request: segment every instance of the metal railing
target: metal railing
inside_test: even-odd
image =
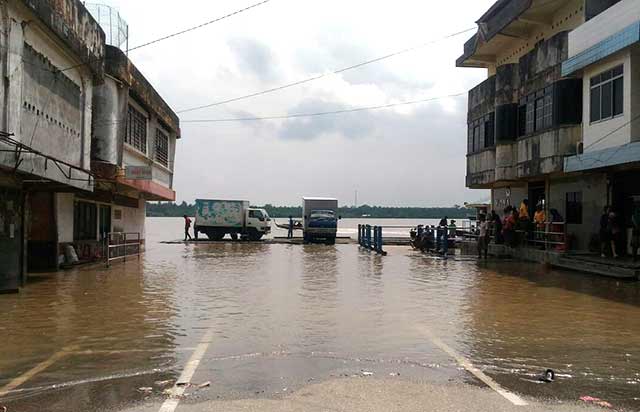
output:
[[[123,232],[113,232],[107,234],[105,238],[106,258],[106,263],[107,267],[110,267],[112,261],[121,260],[126,261],[126,258],[137,257],[139,260],[141,252],[141,234],[138,232],[131,232],[127,233]]]
[[[523,230],[517,227],[512,233],[517,236],[514,239],[504,239],[509,236],[500,235],[505,245],[511,240],[511,246],[525,245],[528,246],[543,247],[547,250],[555,249],[557,251],[565,251],[567,247],[567,241],[566,226],[565,222],[546,222],[538,224],[531,223],[533,230]],[[461,230],[463,239],[476,240],[479,236],[479,228],[475,227]],[[496,237],[495,228],[492,226],[489,231],[489,237],[491,241],[495,241]]]
[[[543,246],[547,250],[554,248],[559,251],[565,251],[567,245],[566,226],[565,222],[546,222],[539,224],[534,224],[535,230],[529,232],[523,231],[517,231],[525,236],[528,245]]]
[[[362,247],[374,251],[379,254],[384,255],[388,254],[383,249],[384,244],[382,231],[384,227],[380,226],[362,225],[358,224],[358,244]]]

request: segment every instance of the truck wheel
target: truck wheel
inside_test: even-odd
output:
[[[195,240],[199,240],[198,239],[199,228],[198,227],[194,227],[194,236]]]
[[[249,235],[249,240],[252,241],[258,241],[262,239],[263,235],[262,233],[256,232],[251,232]]]
[[[213,230],[210,230],[206,232],[206,233],[209,239],[213,241],[219,241],[223,239],[226,233]]]
[[[334,238],[328,238],[326,241],[326,245],[335,245],[336,243],[336,239]]]
[[[238,234],[236,233],[231,233],[230,235],[232,240],[235,241],[239,240],[238,239]]]

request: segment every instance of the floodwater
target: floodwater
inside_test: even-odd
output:
[[[161,381],[177,378],[204,335],[211,333],[211,342],[192,380],[195,384],[210,381],[212,385],[192,395],[186,402],[280,396],[314,382],[372,372],[373,378],[395,376],[409,381],[482,385],[433,342],[434,338],[445,343],[507,389],[525,397],[555,401],[574,401],[584,394],[605,399],[618,408],[640,411],[640,287],[636,284],[507,261],[478,262],[470,258],[434,259],[404,247],[388,247],[389,255],[384,258],[358,249],[357,245],[296,245],[235,243],[166,245],[158,242],[180,237],[181,220],[157,218],[147,220],[147,253],[141,258],[107,268],[103,266],[35,277],[19,295],[0,296],[0,403],[13,411],[116,411],[163,398]],[[539,384],[537,377],[547,368],[555,369],[558,379],[552,384]],[[140,387],[153,387],[151,394],[138,391]],[[409,227],[416,221],[403,221]]]

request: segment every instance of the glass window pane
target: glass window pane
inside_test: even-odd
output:
[[[613,115],[615,116],[623,114],[624,98],[624,78],[619,78],[613,81]]]
[[[601,118],[600,102],[601,92],[600,86],[595,88],[591,89],[590,107],[590,118],[591,122],[599,121]]]
[[[600,75],[599,75],[591,78],[591,86],[594,86],[600,83],[601,82],[600,78],[601,79]]]
[[[541,130],[543,129],[544,109],[544,98],[542,98],[536,101],[535,125],[535,131]]]
[[[601,87],[601,92],[602,94],[601,99],[602,103],[601,110],[601,115],[602,119],[604,119],[612,117],[613,109],[613,93],[612,86],[613,88],[612,82],[607,82],[609,83],[604,83]]]
[[[612,71],[608,71],[601,74],[601,82],[603,82],[612,78]]]
[[[527,104],[526,115],[526,134],[530,134],[534,132],[535,130],[535,104],[536,103],[532,102]]]
[[[623,65],[621,65],[613,69],[613,75],[614,77],[619,76],[623,74]]]

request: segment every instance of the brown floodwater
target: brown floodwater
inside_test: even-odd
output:
[[[19,295],[0,296],[0,395],[0,404],[13,410],[84,411],[119,410],[150,398],[162,399],[161,389],[153,382],[177,378],[205,331],[214,330],[213,338],[193,381],[212,381],[211,387],[190,398],[190,402],[216,398],[231,399],[282,394],[314,381],[369,372],[381,377],[399,373],[402,379],[435,382],[458,381],[479,384],[429,339],[435,335],[509,390],[527,397],[567,401],[586,395],[600,397],[621,408],[640,411],[640,285],[509,261],[480,262],[462,257],[445,261],[425,256],[406,247],[390,247],[385,258],[358,249],[357,245],[297,245],[233,243],[167,245],[158,241],[175,239],[179,219],[148,219],[148,252],[139,260],[107,268],[100,266],[34,277]],[[537,377],[547,368],[556,370],[557,380],[550,384],[538,383]],[[155,387],[151,395],[140,393],[138,387]]]

